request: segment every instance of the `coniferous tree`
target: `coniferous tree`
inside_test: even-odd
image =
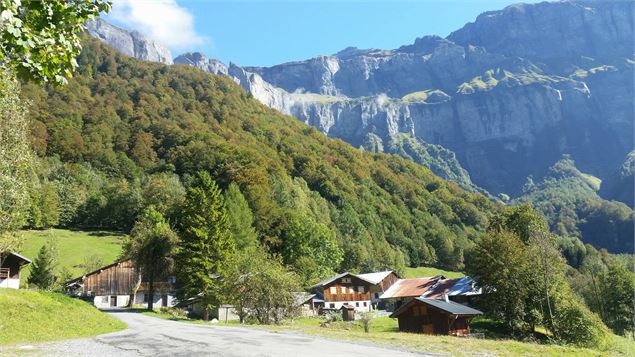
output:
[[[187,190],[186,199],[181,211],[179,222],[179,231],[181,239],[180,251],[178,258],[177,280],[181,286],[178,298],[182,300],[196,298],[203,308],[203,319],[209,319],[209,310],[220,303],[222,292],[221,280],[229,258],[234,250],[234,243],[231,236],[230,225],[227,215],[224,200],[220,190],[207,172],[199,172]]]
[[[49,242],[40,248],[38,255],[31,265],[31,273],[27,282],[31,285],[34,285],[43,290],[48,290],[52,289],[57,279],[55,272],[57,265],[57,250],[55,246],[52,242]]]

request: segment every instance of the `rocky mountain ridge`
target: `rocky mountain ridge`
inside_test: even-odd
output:
[[[99,18],[86,23],[86,32],[92,36],[109,45],[118,51],[126,55],[142,60],[164,63],[169,65],[173,63],[171,51],[166,47],[144,36],[137,31],[128,31],[115,26]]]
[[[601,178],[614,171],[633,147],[633,69],[635,62],[633,47],[633,2],[564,1],[513,5],[499,11],[487,12],[446,38],[427,36],[416,39],[414,43],[392,50],[347,48],[336,54],[268,67],[240,67],[234,64],[226,65],[197,53],[177,57],[174,62],[191,65],[214,74],[227,74],[262,103],[293,116],[327,134],[368,150],[398,153],[424,164],[447,159],[452,163],[431,167],[438,175],[458,182],[468,189],[473,186],[470,179],[491,192],[518,195],[527,176],[541,177],[564,154],[572,155],[580,169]],[[394,142],[414,144],[422,155],[410,155]],[[430,145],[442,146],[449,154],[434,157],[428,156],[441,151],[424,149]]]

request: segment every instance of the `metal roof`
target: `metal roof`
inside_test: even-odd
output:
[[[419,297],[435,285],[439,280],[445,278],[440,275],[439,276],[407,279],[401,279],[396,282],[380,296],[380,299],[412,297]]]
[[[475,295],[479,295],[483,292],[480,288],[476,290],[473,279],[469,277],[462,277],[464,278],[446,279],[440,280],[430,289],[421,297],[436,299],[443,298],[444,295],[453,296],[461,295],[466,296]]]
[[[381,272],[377,272],[361,274],[359,274],[355,275],[359,278],[372,283],[373,284],[378,284],[383,280],[389,275],[395,272],[391,271],[383,271]]]
[[[317,294],[312,294],[305,292],[293,292],[295,301],[296,306],[297,305],[301,305],[313,299],[316,295]]]
[[[478,310],[465,305],[460,304],[452,301],[448,301],[437,299],[433,299],[423,298],[419,297],[414,299],[409,303],[403,305],[389,316],[392,318],[397,317],[406,310],[410,306],[415,303],[420,302],[433,307],[444,311],[450,314],[454,315],[465,316],[469,316],[482,315],[483,313]]]

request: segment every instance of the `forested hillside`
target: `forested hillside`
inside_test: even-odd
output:
[[[171,66],[139,61],[122,55],[95,40],[85,38],[83,52],[78,60],[80,69],[64,88],[44,88],[29,84],[23,85],[23,96],[32,102],[32,143],[41,160],[38,169],[40,186],[33,188],[30,226],[84,227],[129,230],[143,207],[152,204],[169,218],[183,196],[183,185],[199,170],[207,170],[224,190],[232,182],[237,184],[254,214],[254,225],[260,239],[274,252],[283,252],[299,235],[311,257],[317,257],[325,242],[336,242],[337,251],[324,258],[333,270],[397,268],[430,264],[453,269],[462,268],[464,254],[487,226],[488,215],[499,208],[482,195],[469,193],[435,176],[427,169],[399,156],[362,152],[339,140],[330,139],[313,128],[261,105],[228,77],[214,76],[188,66]],[[305,256],[292,264],[306,266],[316,263]]]
[[[566,156],[551,167],[547,175],[539,182],[535,182],[530,177],[523,188],[523,195],[515,202],[529,202],[546,216],[552,231],[561,236],[576,237],[598,248],[605,248],[612,253],[633,253],[633,224],[635,217],[633,210],[621,202],[604,200],[597,193],[601,186],[606,185],[598,179],[588,174],[580,172],[571,158]],[[623,190],[629,187],[628,179],[624,178],[620,183]],[[626,177],[628,170],[623,169]],[[630,185],[632,193],[632,180]]]

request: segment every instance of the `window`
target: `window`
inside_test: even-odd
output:
[[[350,283],[352,282],[351,278],[342,278],[342,283]]]
[[[365,291],[365,290],[364,286],[358,286],[358,292],[360,293],[364,293]]]
[[[377,291],[375,294],[374,292],[375,299],[378,299],[379,298],[379,294]]]
[[[330,303],[329,306],[330,308],[334,309],[335,307],[335,303]]]
[[[331,286],[330,289],[330,294],[335,295],[337,294],[337,288],[335,286]]]
[[[143,296],[143,301],[144,303],[148,303],[149,299],[149,294],[144,293]]]
[[[363,302],[363,306],[366,307],[367,307],[367,302]]]
[[[359,307],[360,306],[358,301],[357,303],[356,301],[356,307]]]
[[[344,286],[341,287],[341,292],[342,294],[346,294],[347,290],[348,289]]]

